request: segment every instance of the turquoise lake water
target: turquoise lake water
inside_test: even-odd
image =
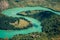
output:
[[[30,22],[34,25],[36,24],[37,27],[33,26],[33,27],[27,29],[21,30],[9,30],[11,31],[4,30],[0,30],[0,38],[7,38],[5,37],[10,38],[11,38],[15,35],[20,34],[26,34],[34,32],[40,32],[38,33],[42,32],[42,28],[41,24],[40,26],[41,22],[33,18],[28,17],[24,16],[20,16],[15,14],[25,11],[26,11],[39,10],[50,11],[55,13],[56,14],[60,15],[60,13],[55,11],[53,11],[47,8],[41,7],[24,7],[22,8],[15,8],[9,9],[2,11],[2,15],[3,14],[10,17],[10,16],[15,17],[22,17],[30,21],[32,21]]]

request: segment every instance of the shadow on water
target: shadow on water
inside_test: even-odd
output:
[[[38,26],[39,25],[33,24],[33,26],[37,28]]]
[[[44,12],[40,12],[38,13],[33,15],[34,18],[38,18],[39,20],[43,20],[47,18],[50,18],[53,14],[54,16],[54,13],[49,11],[42,11]]]
[[[54,13],[47,11],[43,11],[45,12],[41,12],[38,16],[41,16],[42,20],[44,18],[48,18]]]
[[[25,15],[18,13],[15,15],[25,16]]]

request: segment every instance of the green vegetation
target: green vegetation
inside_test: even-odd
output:
[[[11,23],[13,23],[18,20],[19,23],[19,19],[21,19],[25,20],[29,22],[29,21],[23,18],[18,18],[8,17],[3,15],[3,17],[1,14],[0,19],[0,28],[1,30],[5,29],[6,30],[20,30],[21,28],[17,28],[10,24]],[[29,24],[26,28],[22,28],[23,29],[25,29],[33,26],[32,25],[30,22]]]
[[[51,18],[45,19],[43,22],[42,20],[43,31],[47,33],[48,35],[48,36],[52,37],[51,36],[55,37],[53,36],[60,35],[60,16],[58,15],[54,15],[50,17]]]
[[[33,33],[25,35],[17,35],[11,39],[9,40],[48,40],[47,35],[46,35],[42,33],[36,33],[38,32],[34,33]]]
[[[33,17],[38,20],[41,21],[41,25],[43,26],[42,31],[46,33],[47,33],[48,37],[53,37],[59,35],[60,35],[60,15],[57,15],[51,12],[47,11],[42,11],[44,12],[41,12],[37,14],[32,15],[32,17]]]

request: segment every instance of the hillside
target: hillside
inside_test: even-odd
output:
[[[0,7],[2,7],[2,9],[11,8],[16,7],[20,7],[33,6],[41,6],[53,9],[59,11],[60,11],[60,0],[52,0],[54,1],[50,0],[0,0],[3,2],[0,2],[0,4],[2,4]],[[5,6],[4,7],[4,5],[5,5]]]

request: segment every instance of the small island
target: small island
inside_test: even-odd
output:
[[[12,25],[16,28],[25,29],[29,27],[33,27],[32,26],[31,22],[23,18],[22,18],[18,20],[13,23],[10,23],[10,25]]]

